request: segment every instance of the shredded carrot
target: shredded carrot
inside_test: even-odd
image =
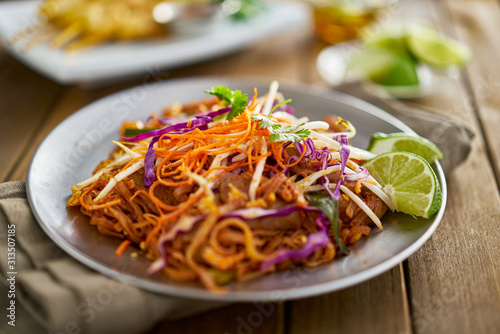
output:
[[[374,185],[376,185],[376,183],[370,180],[364,179],[359,179],[361,180],[357,180],[355,184],[355,191],[357,194],[361,192],[362,183],[364,182],[367,183]]]
[[[90,211],[95,210],[103,209],[121,203],[121,199],[116,199],[112,201],[101,204],[94,205],[90,205],[86,203],[84,199],[90,192],[99,182],[100,181],[95,181],[85,192],[84,191],[80,197],[80,202],[81,206]]]
[[[208,158],[208,156],[207,154],[203,154],[202,160],[197,162],[198,165],[196,169],[193,170],[194,173],[197,174],[199,173],[205,164]]]
[[[274,155],[275,159],[280,167],[283,169],[284,169],[288,168],[286,166],[281,159],[281,155],[279,151],[277,151],[277,147],[275,147],[279,144],[275,143],[272,143],[271,145],[272,151]]]
[[[180,161],[179,159],[179,163],[172,166],[172,168],[177,166],[177,168],[169,172],[164,171],[166,170],[170,167],[168,166],[162,166],[161,176],[166,177],[172,176],[177,174],[180,173],[180,169],[179,168],[182,163],[181,159]]]
[[[296,166],[304,157],[307,150],[306,151],[306,146],[304,142],[303,144],[304,146],[302,152],[297,161],[295,161],[295,162],[288,165],[283,165],[288,168]]]
[[[356,193],[360,193],[361,191],[361,180],[357,180],[355,184],[355,191]]]
[[[158,234],[162,227],[163,223],[174,220],[178,217],[188,209],[193,206],[193,204],[203,195],[203,191],[198,194],[199,195],[191,194],[187,201],[180,204],[176,211],[174,211],[166,215],[161,216],[158,221],[158,223],[155,227],[147,236],[145,240],[146,246],[150,243],[153,237]]]
[[[144,190],[139,190],[134,193],[134,194],[130,199],[130,201],[133,201],[138,195],[142,193],[144,195],[151,200],[151,199],[148,193]],[[163,213],[163,211],[157,204],[153,202],[158,212],[161,214]]]
[[[256,101],[258,96],[258,92],[255,86],[254,88],[254,95],[251,103],[249,107],[247,108],[252,111],[255,109],[255,108],[257,104]]]
[[[160,184],[159,180],[155,180],[151,186],[150,185],[149,191],[147,194],[148,198],[157,206],[162,209],[168,211],[173,211],[178,207],[176,206],[169,205],[158,199],[154,194],[154,189]]]
[[[125,165],[120,171],[124,171],[125,170],[136,162],[140,160],[144,159],[144,156],[141,156],[134,158]]]
[[[173,181],[167,181],[170,179],[160,179],[159,182],[164,185],[170,187],[177,187],[179,186],[192,184],[192,179],[189,179],[182,181],[177,182]],[[183,178],[186,176],[182,175],[182,179]]]
[[[220,150],[215,152],[212,153],[214,154],[220,154],[224,153],[229,152],[235,149],[235,148],[246,140],[250,134],[252,126],[251,123],[251,119],[246,111],[244,113],[247,119],[248,125],[247,123],[247,128],[244,135],[239,139],[231,146],[225,149]]]
[[[204,173],[202,175],[204,178],[214,170],[220,170],[222,169],[227,172],[231,171],[238,168],[248,166],[249,164],[247,161],[246,163],[236,164],[234,164],[230,166],[224,166],[214,167],[208,170]],[[266,158],[272,155],[272,154],[273,153],[269,152],[266,154],[261,155],[253,158],[255,159],[253,162],[254,164],[265,158]]]
[[[81,205],[83,206],[88,210],[98,210],[113,206],[118,204],[121,203],[121,199],[115,199],[115,200],[105,203],[97,205],[90,206],[86,205],[88,206]]]
[[[244,129],[245,127],[246,129],[246,122],[237,121],[237,117],[236,119],[231,120],[229,125],[227,125],[219,124],[207,130],[204,130],[203,133],[209,135],[207,134],[218,133],[228,133],[230,129],[231,130],[236,130],[240,128]]]
[[[253,123],[250,131],[249,140],[248,156],[249,168],[250,171],[253,171],[252,160],[253,141],[255,129],[256,127],[256,123]]]
[[[177,166],[181,164],[183,162],[179,162],[177,161],[166,166],[165,165],[166,162],[171,160],[169,159],[175,154],[176,150],[177,149],[173,149],[169,154],[162,158],[162,159],[159,164],[156,172],[158,180],[159,179],[160,179],[160,174],[163,172],[163,168],[169,168]],[[161,175],[161,176],[165,176],[163,175]]]
[[[125,240],[119,245],[120,246],[116,249],[115,254],[117,257],[121,257],[122,254],[125,250],[131,243],[131,241],[129,240]]]
[[[266,164],[265,163],[265,167],[266,167],[274,171],[279,174],[281,174],[283,173],[276,168],[276,167]]]

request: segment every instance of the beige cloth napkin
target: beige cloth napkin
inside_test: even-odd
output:
[[[0,333],[79,333],[83,334],[92,333],[142,333],[150,329],[160,320],[181,318],[224,305],[223,303],[199,301],[161,295],[142,290],[107,277],[89,269],[71,258],[59,249],[46,235],[35,221],[26,198],[25,183],[18,181],[0,184],[0,269],[4,277],[10,278],[9,272],[15,271],[15,298],[8,298],[7,279],[2,280],[4,284],[0,284],[0,306],[2,319],[0,323]],[[15,225],[15,267],[12,271],[9,267],[7,250],[8,244],[8,226],[11,224]],[[7,309],[10,305],[10,300],[14,300],[16,310],[15,327],[8,324]]]

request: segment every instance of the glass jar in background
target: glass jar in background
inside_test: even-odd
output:
[[[314,26],[315,32],[318,38],[330,44],[336,44],[357,38],[359,31],[363,28],[372,23],[386,10],[398,0],[308,0],[312,7],[314,20]]]

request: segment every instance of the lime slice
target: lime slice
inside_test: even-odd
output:
[[[395,56],[386,50],[381,48],[373,48],[367,47],[361,49],[355,53],[348,59],[347,66],[348,71],[360,76],[369,80],[372,77],[381,76],[390,69],[395,60]]]
[[[378,154],[397,151],[402,151],[414,153],[424,158],[427,162],[431,163],[438,159],[443,159],[443,152],[434,144],[428,140],[419,136],[402,133],[382,134],[384,133],[376,133],[371,137],[369,145],[367,150],[373,153]]]
[[[451,38],[440,34],[434,29],[427,26],[419,25],[412,25],[407,28],[407,43],[410,50],[417,59],[431,66],[444,70],[452,66],[460,67],[464,66],[471,58],[471,51],[467,46]]]
[[[395,210],[401,212],[420,217],[429,218],[439,210],[442,202],[441,190],[437,178],[430,165],[421,157],[412,153],[404,152],[390,152],[378,156],[366,162],[364,166],[369,172],[381,185],[384,192],[392,199],[395,204]]]
[[[364,45],[368,46],[381,47],[391,51],[396,52],[401,54],[408,53],[406,42],[406,35],[405,30],[403,24],[392,24],[388,26],[377,30],[368,29],[364,29],[360,34],[360,38]]]
[[[373,75],[370,78],[371,81],[375,83],[380,85],[391,86],[413,86],[419,84],[419,80],[417,72],[416,64],[412,58],[406,55],[400,54],[395,56],[393,62],[384,72]]]
[[[419,81],[416,69],[416,65],[412,58],[408,55],[395,53],[381,47],[365,47],[358,53],[350,58],[347,66],[349,71],[370,81],[380,85],[397,86],[419,85]]]

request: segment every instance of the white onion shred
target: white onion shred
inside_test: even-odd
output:
[[[96,200],[93,201],[98,202],[104,198],[114,187],[117,183],[118,182],[122,180],[126,177],[132,174],[140,169],[144,167],[144,160],[139,160],[116,175],[112,178],[111,179],[106,186],[99,194],[95,199]]]
[[[325,186],[323,185],[313,185],[304,190],[304,193],[309,192],[321,191],[325,189]],[[330,183],[329,185],[329,189],[334,189],[336,188],[336,184]]]
[[[249,191],[249,196],[252,202],[256,200],[256,192],[261,180],[265,165],[266,161],[266,159],[265,158],[260,160],[257,164],[250,184]],[[267,144],[265,140],[264,141],[262,145],[261,154],[267,154]]]
[[[250,112],[253,113],[258,114],[260,113],[262,109],[262,106],[259,102],[255,107],[253,111]]]
[[[111,171],[116,167],[125,164],[131,160],[133,159],[128,155],[124,154],[115,160],[107,166],[101,169],[88,179],[81,182],[75,185],[75,188],[79,190],[90,185],[96,181],[105,173]]]
[[[355,158],[353,159],[364,160],[369,160],[375,157],[376,155],[368,151],[355,147],[349,146],[351,153],[351,157],[353,153],[354,154],[358,156],[360,158]]]
[[[274,101],[279,88],[279,82],[275,80],[271,82],[264,106],[261,112],[263,114],[267,116],[271,110],[273,106]]]
[[[75,185],[75,188],[79,190],[85,187],[90,185],[99,179],[101,176],[103,174],[114,169],[113,167],[105,167],[100,170],[91,177],[90,178],[79,183]]]
[[[210,197],[214,198],[215,196],[212,190],[213,184],[215,183],[211,182],[207,182],[205,178],[198,174],[193,173],[188,171],[184,168],[183,173],[187,176],[193,179],[200,187],[201,188],[203,188]]]
[[[325,135],[317,132],[315,131],[311,131],[310,138],[311,136],[314,141],[314,139],[318,139],[326,143],[328,147],[333,149],[338,150],[341,148],[341,144],[340,143]]]
[[[136,152],[135,152],[126,146],[121,143],[116,141],[112,141],[112,143],[116,144],[118,146],[126,153],[131,157],[134,158],[141,156],[142,155]]]
[[[227,152],[222,154],[216,155],[210,167],[210,169],[214,168],[219,167],[221,166],[222,160],[226,158],[232,154],[232,152]],[[225,171],[221,169],[219,170],[214,170],[207,175],[206,179],[210,181],[211,181],[218,175],[223,172]]]
[[[335,171],[339,171],[341,167],[340,165],[336,165],[327,168],[323,170],[318,171],[314,173],[295,183],[297,185],[298,189],[302,191],[303,192],[311,186],[316,180],[325,175],[331,174]]]
[[[370,190],[376,195],[387,205],[390,210],[394,212],[395,208],[395,204],[389,196],[380,188],[375,185],[372,184],[367,182],[361,182],[362,184]]]
[[[305,129],[314,130],[318,129],[323,130],[328,130],[329,128],[329,124],[323,121],[314,121],[306,123],[299,128],[301,129]]]

